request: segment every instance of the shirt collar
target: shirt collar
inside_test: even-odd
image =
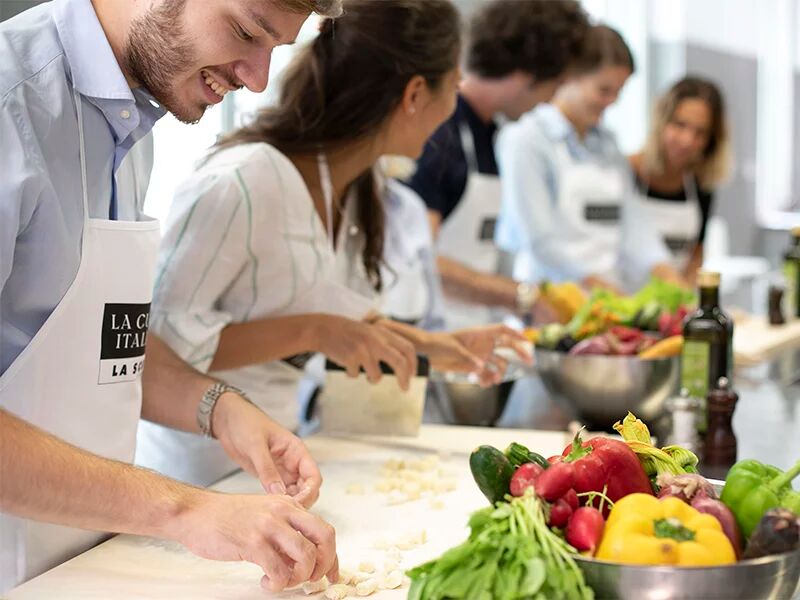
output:
[[[138,88],[134,92],[130,87],[118,63],[90,0],[56,0],[53,9],[54,18],[74,88],[102,111],[114,133],[117,145],[123,145],[131,134],[136,131],[136,140],[145,134],[166,111],[158,104],[146,90]]]
[[[101,26],[90,0],[56,0],[53,11],[56,25],[71,73],[72,82],[75,89],[85,96],[102,99],[134,101],[133,94],[114,55],[104,31]]]
[[[535,109],[538,119],[548,137],[555,141],[566,141],[573,150],[581,147],[592,152],[601,150],[603,146],[603,136],[601,128],[596,126],[589,129],[584,139],[580,140],[573,125],[556,106],[548,103],[542,103]]]

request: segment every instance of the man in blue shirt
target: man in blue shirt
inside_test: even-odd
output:
[[[485,319],[475,305],[494,306],[521,313],[530,312],[535,300],[535,290],[497,273],[497,252],[493,243],[494,224],[500,204],[500,191],[494,145],[498,117],[516,119],[539,103],[549,100],[557,88],[566,69],[578,54],[587,28],[586,16],[577,3],[570,0],[494,0],[479,10],[470,23],[465,72],[455,113],[430,139],[408,184],[425,201],[439,249],[438,266],[450,308],[446,311],[453,325],[466,326],[472,321]]]
[[[55,0],[0,24],[0,481],[0,593],[96,543],[98,536],[86,530],[136,533],[175,539],[205,558],[253,561],[265,570],[264,584],[275,590],[337,572],[333,528],[303,509],[317,498],[320,472],[302,443],[263,414],[235,390],[189,369],[147,328],[158,227],[141,213],[151,164],[143,138],[167,110],[184,122],[195,122],[230,91],[245,86],[258,93],[266,87],[271,49],[292,42],[311,10],[336,16],[340,0],[230,0],[121,2],[116,0]],[[269,496],[226,496],[192,488],[126,464],[132,459],[138,415],[172,427],[216,436],[231,456],[262,482]],[[146,341],[148,361],[140,382]]]

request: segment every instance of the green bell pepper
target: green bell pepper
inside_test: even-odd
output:
[[[767,510],[778,507],[787,508],[800,516],[800,494],[792,489],[791,481],[800,474],[800,460],[785,473],[773,466],[763,464],[757,461],[748,459],[736,463],[729,471],[720,499],[733,513],[744,536],[748,539],[759,521]]]

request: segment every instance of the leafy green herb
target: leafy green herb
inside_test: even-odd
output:
[[[408,596],[409,600],[473,600],[558,599],[593,600],[593,591],[586,585],[582,572],[573,559],[574,549],[548,528],[544,505],[531,492],[524,496],[473,513],[469,522],[471,532],[467,541],[449,550],[437,559],[417,567],[407,573],[413,581]]]

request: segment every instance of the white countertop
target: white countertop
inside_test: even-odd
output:
[[[311,437],[306,442],[318,461],[325,480],[320,499],[312,510],[336,526],[340,564],[344,568],[355,571],[362,560],[373,561],[380,569],[386,552],[374,547],[379,540],[392,544],[406,535],[426,531],[428,542],[414,549],[403,552],[402,570],[437,556],[466,537],[468,514],[487,504],[469,474],[468,454],[476,445],[490,444],[502,449],[512,441],[517,441],[546,456],[559,453],[568,441],[568,435],[560,432],[512,430],[425,425],[417,438],[394,438],[366,437],[355,439]],[[271,595],[260,587],[261,570],[256,566],[245,563],[225,563],[201,559],[175,543],[121,534],[7,593],[7,600],[59,599],[172,600],[195,599],[234,600],[277,598],[307,598],[300,590]],[[389,459],[417,460],[433,453],[439,454],[444,477],[452,477],[457,482],[456,489],[436,497],[444,503],[444,508],[434,509],[429,498],[393,505],[388,504],[388,495],[372,491],[384,464]],[[258,480],[240,472],[220,482],[214,489],[226,492],[261,493]],[[379,592],[370,597],[380,600],[406,598],[406,586],[401,589]],[[347,488],[353,484],[363,484],[366,491],[363,495],[347,494]]]

